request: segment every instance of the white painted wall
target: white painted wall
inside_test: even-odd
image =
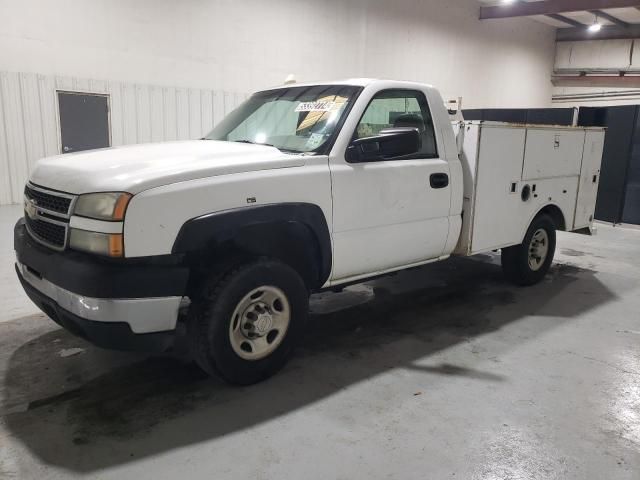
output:
[[[7,180],[0,179],[0,202],[19,201],[17,189],[39,155],[54,153],[56,131],[38,132],[39,125],[51,125],[56,114],[51,102],[58,82],[84,82],[90,78],[117,97],[127,88],[155,89],[150,98],[162,87],[191,89],[240,98],[252,91],[281,83],[290,72],[303,81],[365,76],[423,81],[437,85],[448,98],[463,96],[464,108],[495,107],[542,107],[550,105],[552,89],[549,78],[554,56],[554,31],[549,27],[527,19],[479,22],[477,0],[180,0],[21,0],[0,0],[0,59],[0,72],[7,72],[0,106],[12,140],[0,138],[0,176],[10,175],[13,192],[6,193]],[[138,131],[150,131],[146,114],[122,120],[114,107],[112,125],[122,124],[122,136],[113,135],[114,145],[147,139]],[[146,108],[146,94],[130,99]],[[50,138],[43,148],[32,143],[39,137]],[[188,128],[191,137],[202,135],[206,122],[202,122],[201,132]],[[10,168],[9,161],[21,163]]]
[[[549,73],[553,59],[554,40],[552,28],[530,20],[478,21],[478,0],[208,0],[21,0],[0,0],[0,18],[11,20],[0,22],[0,70],[243,92],[247,92],[280,83],[292,71],[301,81],[366,76],[424,81],[437,85],[453,96],[464,96],[466,107],[545,106],[550,100]]]

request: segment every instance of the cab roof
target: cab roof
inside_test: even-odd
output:
[[[431,85],[423,83],[406,81],[382,79],[370,78],[351,78],[339,80],[314,82],[294,83],[279,85],[264,89],[263,91],[273,90],[290,87],[301,87],[321,85],[345,85],[365,87],[375,83],[397,83],[398,85],[403,84],[407,86],[414,85],[412,86],[428,87],[433,88]]]

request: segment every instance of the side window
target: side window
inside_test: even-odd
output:
[[[357,127],[354,138],[361,138],[378,135],[384,129],[396,127],[413,127],[418,129],[421,135],[421,149],[415,158],[432,158],[437,157],[437,148],[432,119],[426,98],[422,92],[411,90],[384,90],[375,95],[367,107]]]

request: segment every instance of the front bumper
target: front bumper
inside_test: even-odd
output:
[[[23,221],[18,221],[14,231],[14,244],[17,258],[16,271],[26,293],[41,310],[66,329],[102,347],[124,350],[164,351],[172,347],[180,305],[187,288],[188,268],[181,263],[181,258],[150,257],[146,259],[120,260],[103,259],[71,251],[55,252],[35,242],[27,233]]]

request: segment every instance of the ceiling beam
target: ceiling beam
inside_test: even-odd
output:
[[[600,18],[603,18],[621,27],[627,28],[630,24],[612,15],[601,10],[590,10],[590,12]]]
[[[627,27],[623,27],[616,25],[603,25],[600,31],[596,32],[591,32],[586,28],[582,27],[568,28],[559,28],[556,32],[556,39],[558,42],[567,41],[605,40],[616,39],[633,39],[640,38],[640,24],[634,24]]]
[[[640,7],[640,1],[636,0],[542,0],[544,1],[524,2],[516,2],[510,5],[483,6],[480,10],[480,20],[487,19],[507,18],[538,15],[559,14],[571,12],[590,10],[598,10],[614,8]]]
[[[559,14],[547,14],[546,16],[557,21],[563,22],[566,24],[576,27],[584,27],[586,26],[582,23],[575,20]]]

